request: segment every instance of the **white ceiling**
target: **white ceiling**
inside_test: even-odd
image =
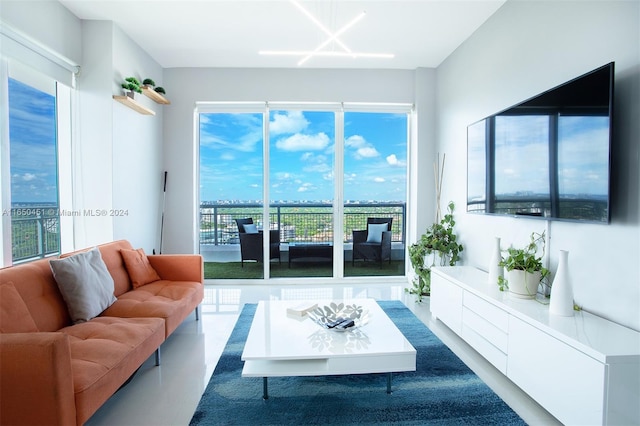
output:
[[[288,56],[264,56],[257,53],[262,50],[293,50],[312,51],[329,37],[289,0],[59,0],[62,4],[78,17],[84,19],[113,21],[164,68],[181,67],[296,67],[300,57]],[[394,53],[394,59],[338,57],[313,57],[300,67],[307,68],[349,68],[414,69],[420,67],[436,67],[495,12],[507,0],[300,0],[300,4],[332,32],[336,32],[365,10],[366,16],[341,35],[339,39],[353,52]],[[333,42],[322,50],[343,50]]]

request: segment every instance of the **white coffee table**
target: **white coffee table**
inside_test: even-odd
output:
[[[298,305],[301,301],[259,301],[257,308],[241,358],[245,362],[242,377],[263,377],[263,398],[268,399],[267,377],[337,375],[376,373],[387,373],[387,392],[391,393],[391,374],[395,372],[416,371],[416,350],[373,299],[354,299],[342,302],[361,306],[368,311],[368,322],[362,326],[342,332],[324,329],[307,317],[297,317],[287,313],[287,308]],[[330,300],[313,301],[320,306],[331,304]]]

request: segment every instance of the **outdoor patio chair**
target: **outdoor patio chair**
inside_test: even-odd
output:
[[[380,263],[380,267],[382,267],[382,262],[388,259],[391,264],[391,238],[392,236],[391,229],[393,218],[367,218],[367,230],[353,230],[353,246],[352,265],[355,265],[355,259],[361,259],[365,261],[372,260]]]
[[[242,219],[236,219],[239,235],[241,250],[241,265],[243,268],[245,260],[254,260],[258,262],[263,262],[263,231],[256,228],[252,218],[244,218]],[[280,239],[278,230],[269,230],[269,236],[270,240],[269,247],[269,259],[277,259],[281,264],[280,253]]]

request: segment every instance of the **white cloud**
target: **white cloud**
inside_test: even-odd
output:
[[[368,142],[360,135],[354,135],[345,139],[345,146],[348,150],[352,150],[353,157],[359,160],[366,158],[372,158],[376,157],[380,155],[373,145]]]
[[[298,188],[298,192],[305,192],[316,189],[314,188],[316,187],[312,184],[310,183],[304,183]]]
[[[387,163],[391,166],[396,167],[404,167],[405,165],[406,164],[402,161],[398,160],[398,159],[395,154],[392,154],[386,157],[386,159]]]
[[[326,173],[331,171],[331,167],[328,164],[324,163],[316,163],[318,164],[314,164],[307,166],[303,167],[303,171],[307,172],[311,172]]]
[[[301,111],[289,111],[282,114],[278,113],[274,114],[273,118],[269,124],[269,130],[272,135],[298,133],[308,127],[309,123],[306,119]]]
[[[35,174],[31,173],[24,173],[26,174],[22,175],[22,180],[25,181],[31,181],[37,178],[37,177]]]
[[[289,137],[276,141],[276,148],[286,151],[308,151],[321,150],[327,147],[330,142],[329,137],[324,133],[322,132],[315,135],[295,134]]]
[[[359,135],[355,135],[348,137],[345,141],[345,146],[350,148],[354,148],[356,149],[367,145],[367,143],[363,137]]]
[[[379,183],[384,183],[385,181],[385,179],[381,177],[375,177],[374,180],[374,182]]]
[[[362,147],[356,151],[356,158],[373,158],[379,156],[379,152],[373,147]]]
[[[344,177],[344,181],[345,183],[349,183],[356,182],[357,174],[355,173],[345,173]]]

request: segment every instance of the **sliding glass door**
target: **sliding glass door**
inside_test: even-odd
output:
[[[205,277],[214,279],[235,278],[336,278],[364,276],[400,276],[405,274],[405,240],[409,106],[390,108],[348,108],[341,104],[313,105],[272,104],[250,111],[230,112],[233,106],[216,105],[214,111],[204,106],[198,114],[200,182],[200,248],[205,260]],[[254,238],[262,255],[248,255],[245,239]],[[251,219],[252,224],[239,226],[236,219]],[[246,231],[258,234],[254,237],[242,236]]]
[[[335,134],[335,113],[330,111],[287,110],[274,110],[269,112],[269,171],[270,213],[272,220],[280,231],[283,263],[271,265],[271,277],[329,277],[333,276],[334,194],[334,156]]]
[[[205,274],[208,278],[231,279],[264,278],[262,262],[263,258],[264,225],[263,212],[263,112],[242,112],[220,113],[199,113],[200,224],[199,228],[200,250],[205,259]]]
[[[408,126],[408,113],[380,112],[357,112],[345,111],[344,116],[344,226],[345,260],[351,260],[345,264],[344,276],[377,275],[404,275],[404,242],[406,213]],[[382,231],[382,235],[375,234]]]

